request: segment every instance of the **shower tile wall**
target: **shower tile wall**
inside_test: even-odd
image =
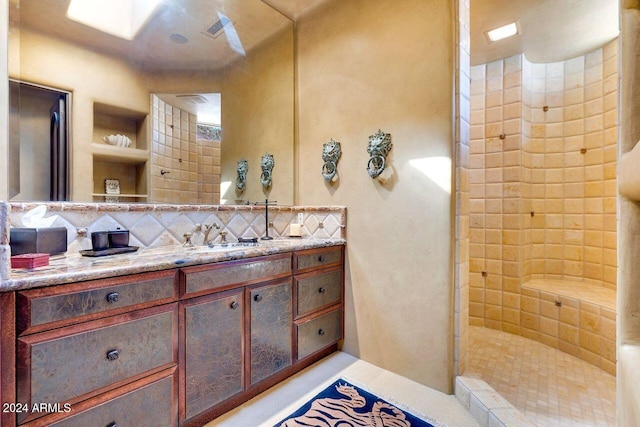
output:
[[[520,307],[520,286],[525,273],[524,231],[529,221],[525,215],[525,187],[523,181],[522,150],[522,59],[521,55],[471,68],[471,128],[470,161],[470,323],[519,333]]]
[[[617,61],[617,39],[602,48],[577,58],[552,64],[531,64],[521,55],[471,68],[470,223],[470,323],[521,334],[521,285],[532,279],[560,279],[592,282],[612,289],[616,288],[616,161],[618,84]]]
[[[536,215],[531,218],[531,243],[530,271],[532,278],[583,280],[616,289],[616,149],[618,131],[617,114],[618,91],[617,52],[617,41],[612,41],[603,48],[574,59],[552,64],[532,64],[525,61],[525,74],[523,91],[524,103],[525,143],[523,156],[525,169],[531,188],[531,211]]]
[[[151,200],[156,203],[171,203],[194,204],[200,203],[211,204],[219,204],[220,190],[220,142],[197,139],[197,116],[172,106],[159,99],[156,95],[152,95],[153,113],[153,122],[151,164]]]
[[[221,141],[214,141],[198,137],[197,139],[198,199],[198,204],[220,204],[221,160]]]

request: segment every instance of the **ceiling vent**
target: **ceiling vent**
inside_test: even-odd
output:
[[[206,30],[206,34],[214,38],[215,38],[219,37],[223,30],[225,26],[231,23],[231,22],[226,16],[222,15],[221,15],[219,20],[217,21]]]
[[[206,98],[200,95],[196,94],[185,94],[181,95],[176,95],[176,99],[177,98],[187,103],[193,105],[201,104],[205,104],[208,102]]]

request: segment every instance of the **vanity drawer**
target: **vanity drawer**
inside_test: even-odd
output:
[[[175,303],[68,327],[19,338],[17,344],[17,383],[18,401],[30,403],[67,403],[76,401],[81,397],[88,397],[104,390],[132,381],[150,373],[173,366],[177,364],[177,304]]]
[[[18,292],[18,307],[19,317],[18,333],[31,333],[62,326],[84,320],[90,320],[139,308],[160,304],[177,300],[176,270],[140,274],[117,278],[82,282],[70,285],[55,286]]]
[[[342,298],[342,269],[324,270],[320,273],[314,272],[301,275],[295,277],[295,285],[297,299],[296,312],[296,317],[300,317],[320,308],[340,302]]]
[[[291,253],[271,256],[262,257],[245,260],[219,263],[203,266],[181,268],[184,284],[184,294],[198,294],[225,289],[257,283],[268,280],[286,277],[291,275]]]
[[[173,402],[177,398],[174,385],[174,374],[140,387],[133,391],[111,399],[90,409],[83,411],[62,420],[47,425],[51,427],[117,426],[155,427],[162,426],[177,426],[177,409]]]
[[[300,360],[336,342],[341,339],[343,334],[342,321],[342,309],[338,309],[297,325],[296,324],[297,334],[297,347],[298,349],[297,360]]]
[[[335,266],[342,264],[342,246],[337,247],[323,248],[300,252],[296,252],[294,255],[294,272],[303,272],[311,269]]]

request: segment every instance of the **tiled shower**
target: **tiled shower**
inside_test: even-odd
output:
[[[220,139],[208,137],[206,133],[198,131],[197,116],[167,103],[155,95],[151,95],[152,109],[152,137],[151,200],[157,203],[210,204],[220,204],[221,143]]]
[[[530,63],[522,54],[471,68],[470,193],[470,324],[489,327],[541,340],[544,321],[540,312],[541,291],[523,290],[523,285],[541,280],[588,283],[616,296],[616,165],[618,130],[618,41],[614,40],[603,47],[573,59],[547,64]],[[559,342],[559,321],[551,316],[549,337]],[[536,307],[530,308],[531,297],[538,301]],[[581,344],[579,336],[575,343],[580,350]],[[609,311],[599,314],[610,318]]]

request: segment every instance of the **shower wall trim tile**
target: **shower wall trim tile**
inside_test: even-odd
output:
[[[469,294],[469,165],[471,76],[470,68],[470,9],[469,0],[457,0],[455,4],[457,17],[456,24],[456,92],[455,139],[455,165],[456,169],[455,178],[455,229],[454,292],[454,378],[465,372],[468,356]]]

